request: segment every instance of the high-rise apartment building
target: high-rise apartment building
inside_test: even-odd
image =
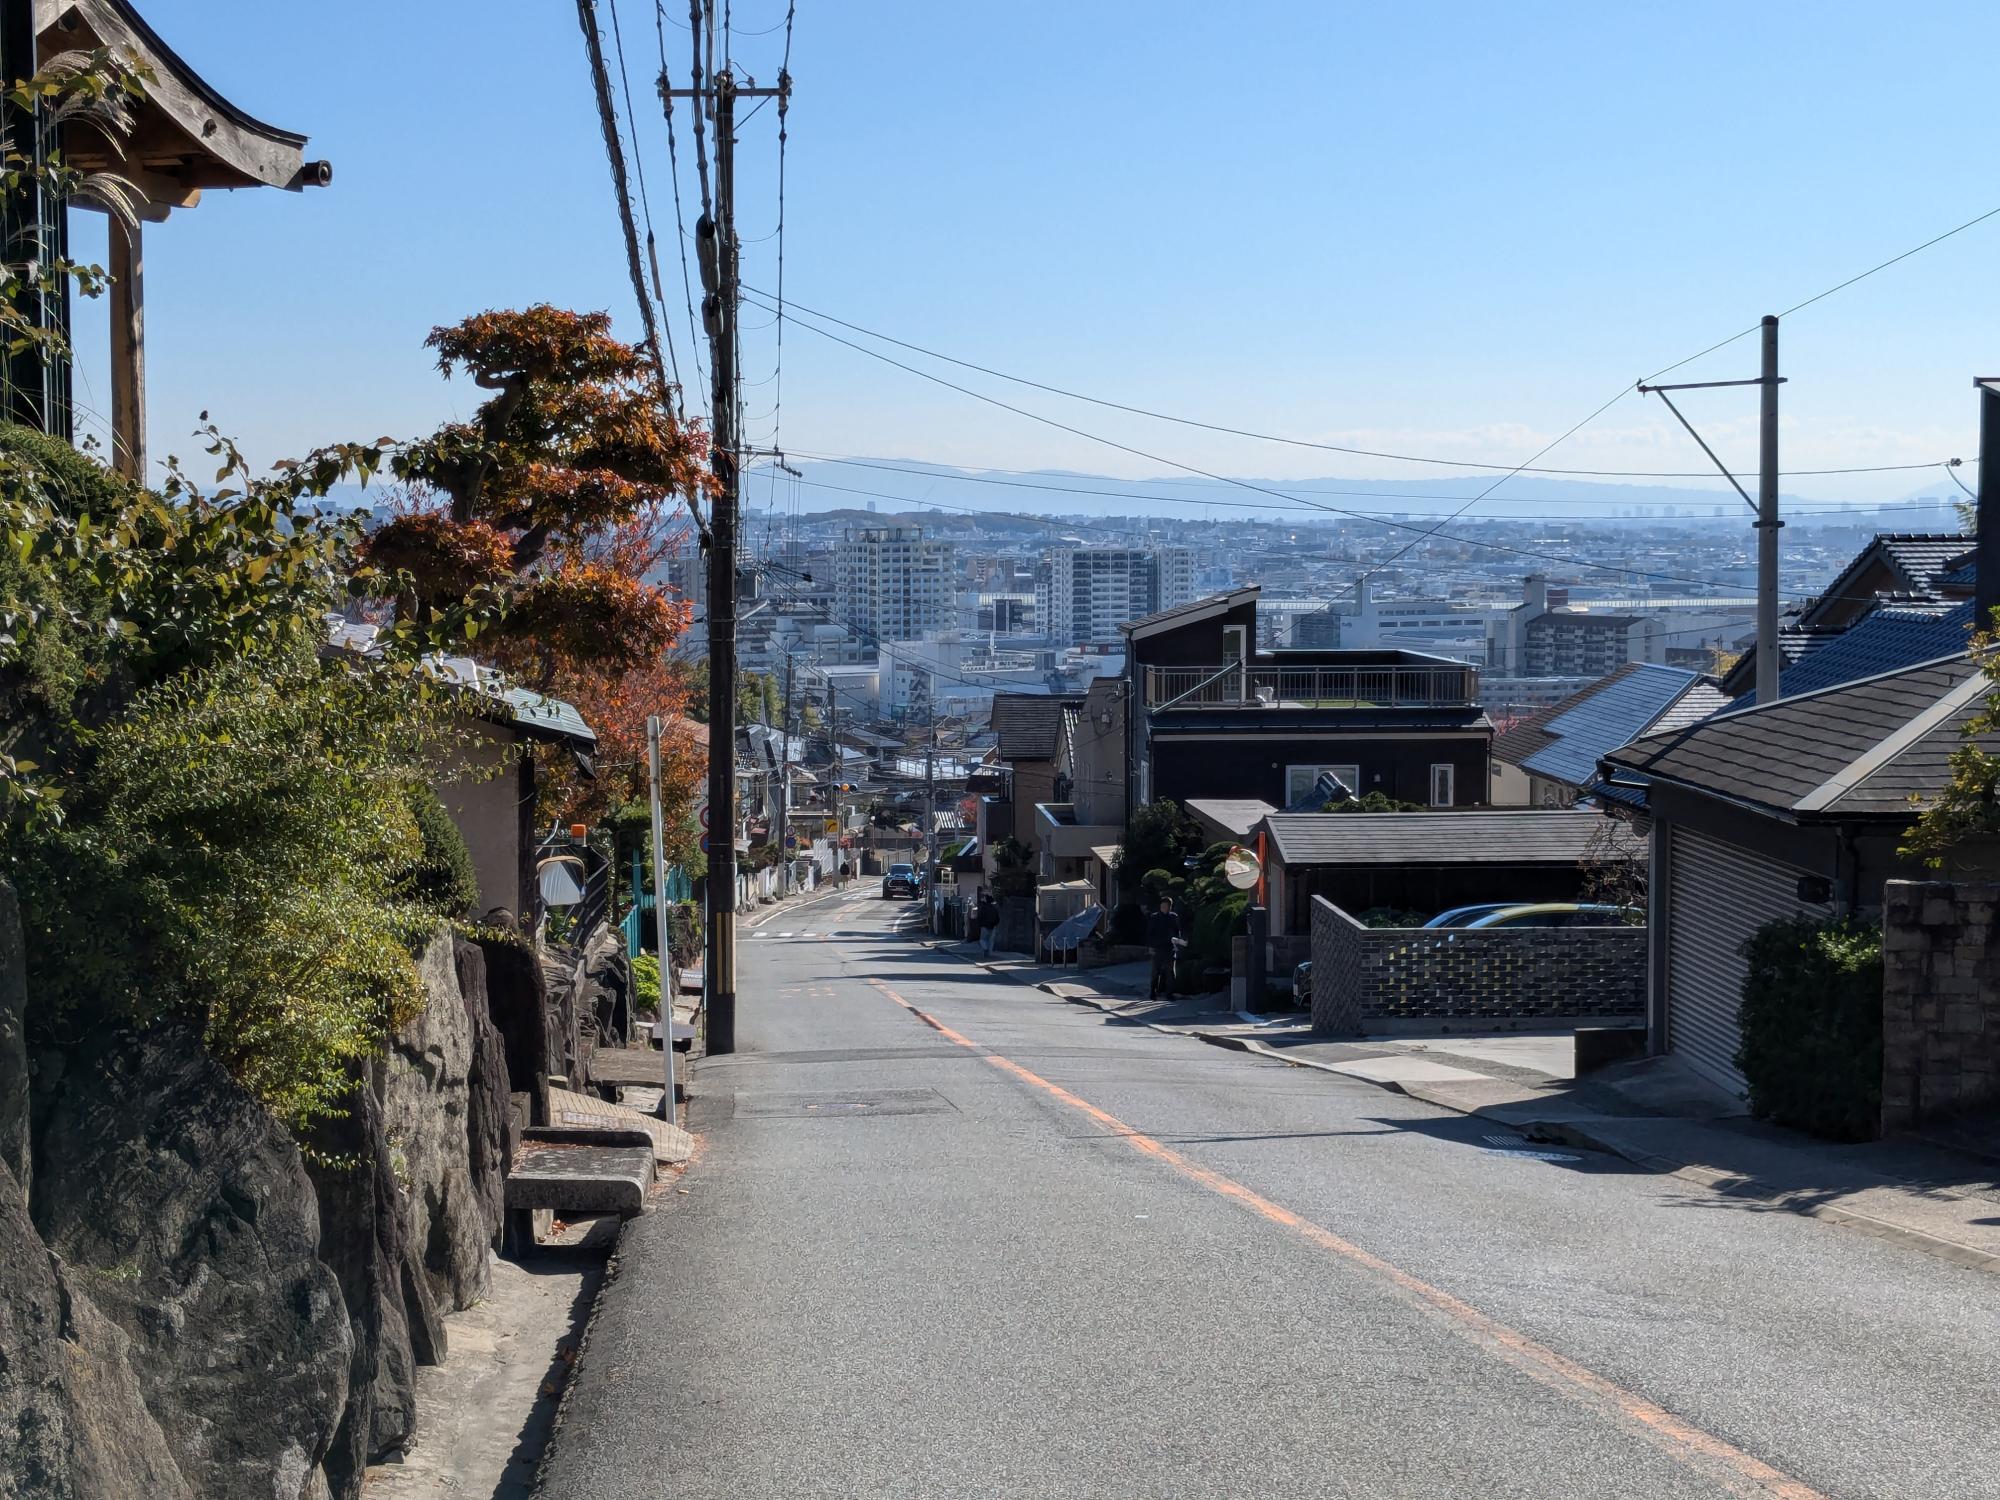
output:
[[[1050,549],[1044,554],[1035,589],[1037,628],[1054,641],[1068,646],[1118,642],[1120,627],[1150,614],[1194,601],[1194,552],[1185,546],[1148,548],[1072,547]]]
[[[835,550],[835,614],[839,620],[878,641],[920,640],[955,623],[954,552],[950,542],[925,538],[921,528],[865,528],[847,533]]]

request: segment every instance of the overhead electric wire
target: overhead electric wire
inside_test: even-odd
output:
[[[1302,503],[1285,508],[1203,497],[1138,493],[1067,485],[1031,477],[1038,472],[981,467],[981,473],[941,472],[934,468],[910,468],[887,462],[794,449],[789,456],[797,459],[955,483],[974,483],[1098,497],[1108,499],[1263,510],[1280,509],[1310,510],[1316,508],[1304,502],[1316,494],[1375,499],[1388,503],[1409,499],[1457,504],[1464,496],[1339,489],[1286,489],[1281,492]],[[1491,497],[1512,504],[1597,504],[1602,502],[1545,497]],[[1493,519],[1617,520],[1649,518],[1581,515],[1555,515],[1544,517],[1512,516]],[[1827,506],[1817,509],[1792,509],[1790,515],[1843,515],[1858,508],[1846,506]],[[1929,505],[1896,502],[1859,507],[1868,511],[1935,508]],[[1199,483],[1166,478],[1131,482],[1148,484]],[[908,503],[933,503],[900,496],[881,494],[876,496]],[[1385,512],[1354,512],[1374,519]]]
[[[628,269],[648,338],[652,364],[661,389],[661,400],[671,403],[672,393],[661,349],[661,342],[653,304],[645,283],[633,215],[622,142],[596,18],[595,0],[577,0],[578,19],[585,37],[593,84],[627,253]]]
[[[1256,431],[1158,411],[1069,389],[961,359],[812,308],[793,299],[793,309],[865,336],[975,372],[1065,398],[1159,421],[1288,446],[1394,461],[1481,470],[1599,478],[1676,478],[1716,480],[1714,471],[1646,471],[1517,466],[1361,448]],[[1935,460],[1918,463],[1789,470],[1782,472],[1786,478],[1908,471],[1929,468]],[[743,291],[762,297],[771,295],[746,284]],[[1704,352],[1711,352],[1742,336],[1738,334]]]
[[[681,268],[690,342],[697,371],[702,380],[698,399],[705,412],[711,380],[706,365],[701,327],[694,310],[691,287],[692,283],[687,256],[688,237],[680,189],[677,146],[673,115],[673,99],[664,33],[664,0],[655,0],[656,24],[660,68],[658,86],[666,126],[676,223],[676,244]]]
[[[2000,214],[2000,207],[1996,207],[1875,265],[1797,303],[1777,314],[1781,320],[1873,275]],[[1669,373],[1758,331],[1762,327],[1761,320],[1730,336],[1645,377],[1643,383],[1650,383]]]
[[[673,376],[673,404],[678,415],[685,415],[684,386],[678,364],[677,349],[672,335],[671,318],[667,316],[657,257],[656,237],[650,211],[649,195],[640,140],[637,115],[632,106],[629,73],[622,42],[622,33],[617,0],[608,0],[625,114],[630,127],[632,160],[638,184],[641,209],[646,228],[646,253],[651,275],[651,292],[661,315],[658,325],[648,316],[649,335],[656,339],[664,338]]]

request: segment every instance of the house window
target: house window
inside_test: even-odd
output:
[[[1455,804],[1455,766],[1450,763],[1432,763],[1430,770],[1430,805],[1434,807],[1449,807]]]
[[[1291,765],[1286,767],[1286,806],[1292,805],[1310,796],[1318,779],[1324,773],[1332,775],[1355,796],[1360,796],[1358,766],[1349,765]]]

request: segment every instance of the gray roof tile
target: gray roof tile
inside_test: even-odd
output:
[[[1272,814],[1264,821],[1281,862],[1291,865],[1576,864],[1605,825],[1603,814],[1561,808],[1448,812]]]
[[[1934,797],[1948,774],[1945,761],[1962,739],[1959,730],[1983,704],[1984,693],[1975,691],[1931,732],[1895,754],[1884,743],[1979,674],[1978,665],[1962,652],[1931,662],[1752,709],[1720,715],[1684,730],[1647,736],[1605,757],[1617,769],[1804,816],[1908,815],[1911,797]],[[1852,775],[1868,770],[1853,786],[1821,807],[1801,809],[1800,804],[1838,775]],[[2000,747],[1999,737],[1980,743]]]
[[[1005,760],[1040,760],[1054,758],[1061,734],[1065,707],[1082,704],[1082,699],[1039,694],[1001,693],[993,697],[991,724],[997,738],[998,754]]]

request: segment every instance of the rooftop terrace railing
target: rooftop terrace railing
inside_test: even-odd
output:
[[[1145,673],[1145,705],[1150,709],[1239,709],[1247,707],[1332,708],[1435,707],[1474,706],[1478,701],[1478,669],[1457,663],[1336,666],[1318,665],[1279,666],[1239,665],[1148,667]]]

